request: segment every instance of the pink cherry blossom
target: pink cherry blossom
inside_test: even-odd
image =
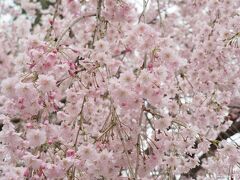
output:
[[[38,130],[40,129],[29,129],[27,132],[27,133],[26,137],[30,144],[30,146],[35,147],[40,145],[44,143],[45,143],[46,139],[46,132],[42,129]]]
[[[240,0],[187,0],[183,1],[175,0],[143,0],[90,0],[86,1],[82,0],[17,0],[13,1],[0,1],[0,172],[0,179],[115,179],[146,179],[240,179],[239,167],[240,90],[240,52],[239,48],[240,38],[240,18],[239,14]]]
[[[53,76],[40,75],[37,82],[38,88],[40,90],[44,92],[48,92],[54,89],[56,85],[56,81]]]

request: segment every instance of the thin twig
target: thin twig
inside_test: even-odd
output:
[[[159,20],[160,21],[159,24],[160,27],[163,26],[163,21],[160,8],[160,4],[159,0],[155,0],[157,1],[158,8]]]
[[[142,12],[139,17],[138,23],[142,22],[141,21],[141,18],[144,17],[144,21],[145,23],[145,19],[144,14],[146,10],[146,8],[148,4],[149,0],[145,1],[147,0],[143,0],[143,8]]]
[[[80,130],[83,130],[83,115],[82,114],[85,102],[86,102],[86,97],[84,96],[82,104],[79,115],[80,116],[80,120],[79,129],[78,129],[74,144],[75,150],[77,150],[77,141],[79,136]]]
[[[94,46],[94,44],[95,40],[99,25],[100,18],[101,14],[101,9],[103,8],[101,8],[103,1],[102,0],[98,0],[97,8],[96,19],[96,25],[95,29],[93,33],[93,40],[92,40],[90,48],[93,48]]]
[[[141,154],[140,148],[141,134],[141,127],[144,111],[144,106],[143,104],[142,109],[140,114],[139,123],[140,131],[138,135],[137,142],[137,157],[136,161],[135,174],[135,178],[137,179],[138,174],[139,162],[140,152]]]
[[[53,26],[55,22],[55,20],[58,14],[59,7],[61,0],[56,0],[56,5],[54,13],[53,18],[50,24],[50,27],[47,31],[47,33],[44,39],[47,40],[51,35],[53,28]]]
[[[86,18],[96,16],[96,14],[91,14],[89,15],[81,16],[77,18],[63,31],[59,37],[56,43],[56,47],[58,47],[61,41],[67,32],[76,24],[81,20]]]

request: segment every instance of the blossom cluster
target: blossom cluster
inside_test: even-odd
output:
[[[0,122],[2,126],[0,133],[0,179],[120,179],[124,178],[135,179],[174,179],[178,176],[182,179],[213,179],[219,177],[240,178],[239,146],[227,133],[238,121],[231,121],[228,115],[230,102],[240,96],[240,51],[238,45],[240,34],[240,0],[233,0],[187,0],[183,1],[177,0],[145,0],[140,11],[133,2],[126,0],[90,0],[86,1],[68,0],[50,0],[42,1],[16,0],[14,6],[0,2],[3,12],[11,15],[12,20],[0,24]]]

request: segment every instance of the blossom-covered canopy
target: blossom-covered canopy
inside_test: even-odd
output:
[[[238,46],[240,35],[240,0],[143,0],[142,6],[131,0],[16,0],[11,3],[0,1],[0,121],[1,125],[0,138],[0,179],[80,179],[84,180],[159,179],[218,179],[222,178],[240,179],[240,161],[239,146],[233,137],[240,129],[239,108],[240,88],[240,50]],[[3,17],[9,17],[6,22]]]

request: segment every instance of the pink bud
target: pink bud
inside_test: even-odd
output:
[[[127,105],[124,101],[121,105],[124,107]]]
[[[31,176],[30,175],[29,169],[27,168],[24,172],[24,176],[27,177]]]
[[[33,128],[33,127],[32,123],[27,123],[26,126],[28,128]]]
[[[55,55],[58,51],[58,49],[55,49],[52,51]]]
[[[148,70],[152,70],[153,68],[153,64],[149,63],[151,64],[148,64]]]
[[[51,92],[51,94],[49,94],[49,98],[50,100],[54,100],[54,96]]]
[[[54,142],[52,140],[48,140],[48,144],[52,144]]]
[[[49,20],[50,25],[53,25],[53,21],[51,20]]]
[[[75,151],[71,149],[68,149],[66,153],[67,158],[68,157],[71,157],[75,155]]]

